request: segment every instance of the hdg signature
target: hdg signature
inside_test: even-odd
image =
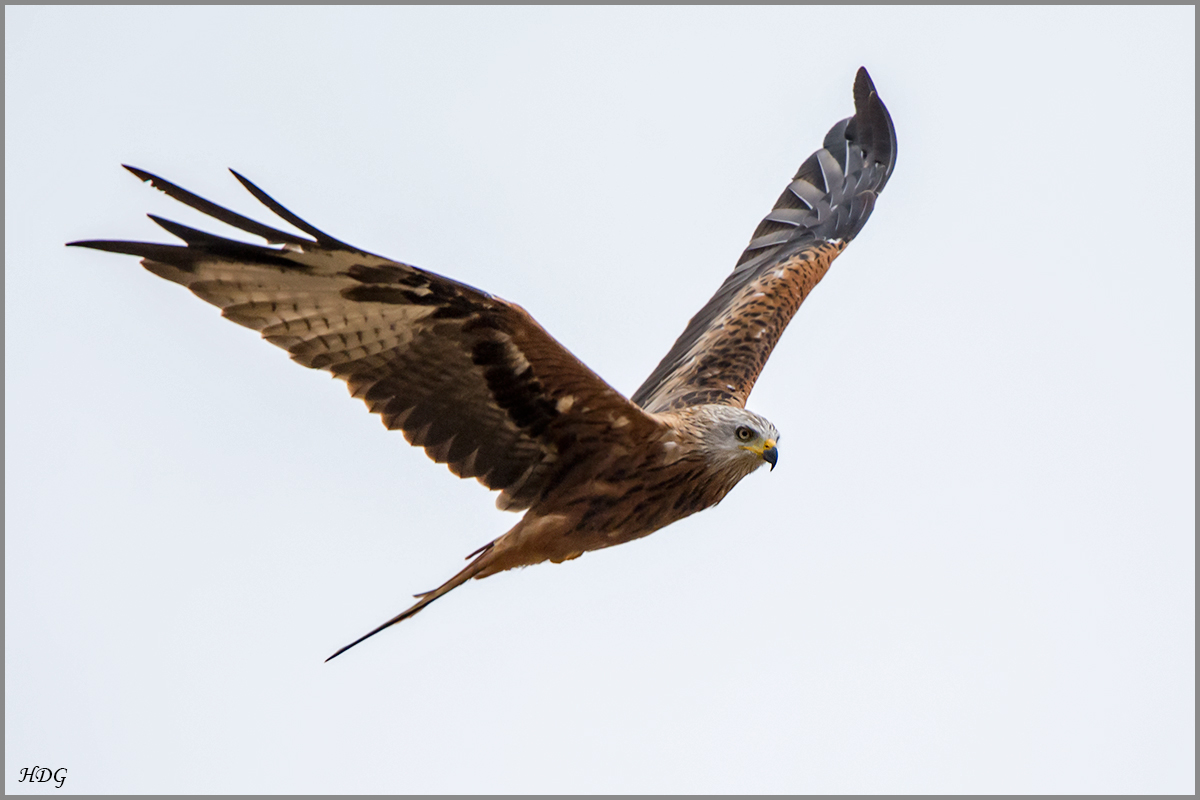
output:
[[[18,782],[43,783],[50,781],[52,778],[56,783],[56,788],[62,788],[67,776],[68,768],[59,768],[53,771],[47,767],[35,766],[31,768],[23,768],[20,770],[21,776]]]

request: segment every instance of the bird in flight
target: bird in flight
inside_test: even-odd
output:
[[[512,529],[470,554],[465,568],[404,611],[333,654],[330,658],[418,612],[466,581],[549,560],[556,563],[639,538],[720,502],[737,483],[764,464],[776,465],[778,433],[773,423],[743,407],[765,362],[800,304],[866,222],[895,165],[895,127],[866,70],[859,68],[853,87],[855,114],[832,128],[755,231],[736,267],[641,386],[628,399],[589,369],[519,306],[457,281],[347,245],[302,220],[235,171],[234,177],[266,207],[307,236],[282,231],[218,206],[150,173],[127,166],[131,173],[183,204],[266,241],[266,246],[232,240],[149,215],[183,245],[104,240],[74,241],[75,246],[137,256],[148,271],[186,287],[235,322],[254,329],[300,364],[333,373],[386,424],[461,478],[473,478],[498,493],[498,509],[526,512]]]

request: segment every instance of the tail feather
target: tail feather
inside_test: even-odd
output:
[[[489,549],[458,573],[439,587],[431,591],[417,595],[420,599],[408,609],[338,650],[326,659],[326,663],[378,633],[400,622],[413,616],[437,599],[480,574],[489,564]]]

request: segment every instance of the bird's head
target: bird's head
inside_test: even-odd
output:
[[[702,406],[701,446],[708,461],[723,471],[728,471],[736,474],[736,481],[749,474],[765,463],[770,463],[772,470],[777,463],[778,453],[776,445],[779,439],[779,433],[773,424],[759,415],[741,408],[721,405]]]

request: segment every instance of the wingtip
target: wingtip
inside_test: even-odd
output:
[[[328,247],[338,247],[349,250],[356,249],[320,230],[305,221],[280,204],[254,183],[231,168],[228,169],[239,182],[248,191],[260,202],[278,216],[316,239],[319,244]]]
[[[66,247],[78,247],[110,252],[123,253],[119,246],[133,244],[128,242],[120,242],[108,240],[78,240],[66,243]]]
[[[855,115],[847,129],[848,135],[864,144],[870,145],[877,153],[877,158],[888,164],[884,182],[877,188],[881,191],[894,168],[897,149],[895,127],[890,115],[865,67],[860,67],[856,75],[853,90],[855,106]]]
[[[227,168],[236,180],[258,200],[274,210],[273,205],[279,205],[271,198],[259,187],[243,175],[232,168]]]
[[[865,112],[870,104],[872,98],[878,98],[877,90],[865,67],[860,67],[857,72],[853,88],[854,101],[857,113]]]
[[[155,180],[157,176],[139,168],[126,164],[121,164],[122,167],[131,173],[141,181],[145,182]]]
[[[102,250],[109,249],[105,246],[113,244],[111,241],[103,240],[77,240],[66,243],[65,246],[70,247],[76,247]]]
[[[859,85],[864,85],[870,91],[874,91],[875,89],[873,82],[865,66],[860,66],[856,73],[855,84],[856,90]]]

